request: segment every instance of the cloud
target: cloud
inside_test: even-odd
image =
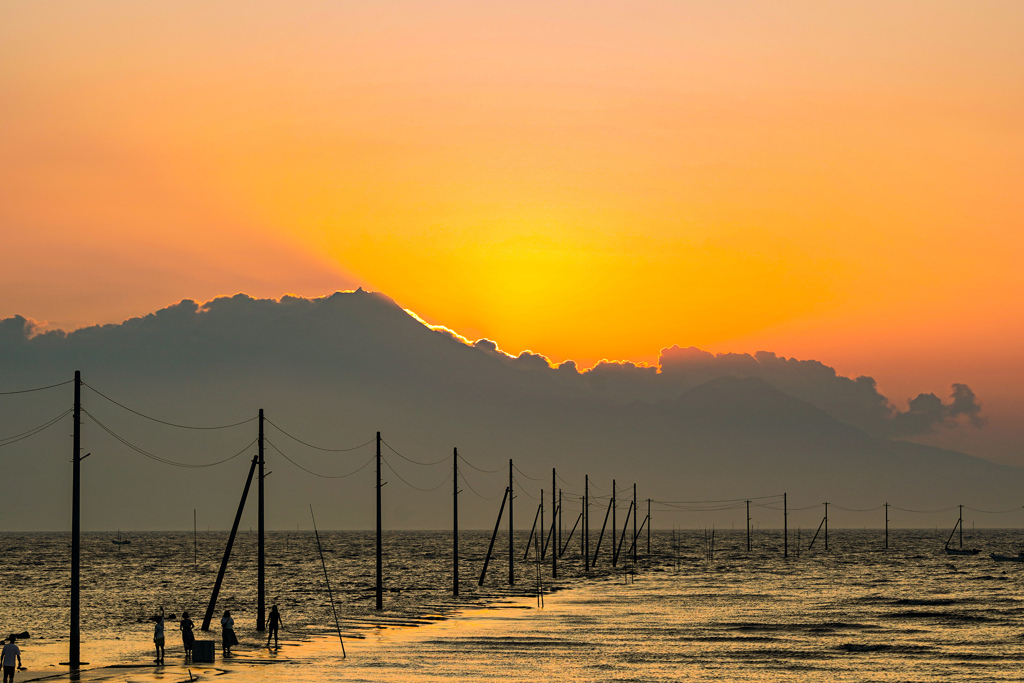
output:
[[[901,411],[886,397],[878,392],[875,380],[867,376],[852,378],[840,376],[833,368],[816,360],[803,360],[781,357],[772,352],[760,351],[754,354],[712,354],[694,347],[682,348],[674,346],[662,351],[660,362],[661,376],[679,390],[685,390],[722,376],[755,377],[765,380],[784,393],[811,403],[843,422],[858,427],[878,436],[903,437],[926,434],[942,429],[955,429],[966,423],[980,428],[984,423],[980,406],[972,390],[966,384],[954,384],[951,400],[948,404],[932,394],[921,394],[910,402],[906,411]]]

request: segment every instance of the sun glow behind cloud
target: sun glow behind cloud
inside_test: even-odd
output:
[[[362,284],[469,338],[491,337],[512,354],[527,348],[586,366],[604,357],[653,362],[661,348],[675,344],[826,358],[849,372],[872,373],[894,350],[926,366],[982,345],[1006,350],[1021,334],[1022,200],[1016,186],[1024,169],[1022,8],[1018,3],[859,3],[852,5],[791,2],[610,3],[467,3],[91,3],[50,10],[35,3],[6,3],[0,23],[0,73],[7,96],[1,115],[0,194],[8,256],[2,283],[11,313],[81,324],[136,316],[187,296],[202,300],[243,290],[258,296],[317,295]],[[958,378],[941,377],[936,392]]]

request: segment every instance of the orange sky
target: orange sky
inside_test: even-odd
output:
[[[488,337],[512,353],[527,349],[588,365],[603,357],[654,362],[660,349],[677,343],[718,351],[768,351],[821,360],[848,374],[871,374],[895,402],[924,390],[946,395],[952,382],[970,383],[994,420],[972,452],[1024,463],[1024,436],[1013,430],[1024,404],[1019,346],[1024,336],[1024,229],[1024,4],[1017,2],[803,2],[477,3],[439,2],[176,2],[4,3],[0,10],[0,224],[3,236],[0,317],[20,314],[64,327],[121,320],[176,302],[244,291],[257,296],[321,295],[358,286],[384,292],[431,323],[444,324],[469,338]]]

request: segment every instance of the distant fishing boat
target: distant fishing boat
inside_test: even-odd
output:
[[[964,548],[963,543],[962,509],[964,505],[959,505],[959,511],[960,511],[958,520],[945,544],[944,550],[947,555],[976,555],[980,553],[980,549]],[[955,548],[950,547],[950,543],[954,535],[960,529],[959,543],[959,547]]]
[[[990,556],[993,560],[997,561],[1014,562],[1024,562],[1024,551],[1015,555],[1008,555],[996,553],[991,553]]]
[[[118,535],[117,539],[111,539],[113,544],[120,545],[126,545],[131,543],[131,540],[126,538],[122,540],[120,532],[118,529]]]

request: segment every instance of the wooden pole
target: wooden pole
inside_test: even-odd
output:
[[[888,514],[889,504],[887,501],[885,504],[885,549],[887,550],[889,547],[889,518]]]
[[[376,434],[376,476],[377,480],[376,495],[376,610],[383,610],[383,574],[382,551],[382,484],[381,457],[381,438],[379,430]]]
[[[637,521],[638,512],[636,483],[633,484],[633,501],[632,506],[633,512],[632,559],[633,564],[635,565],[637,560],[636,548],[637,530]]]
[[[585,491],[583,499],[583,536],[582,534],[585,567],[585,571],[589,571],[590,565],[589,556],[589,475],[585,475]]]
[[[609,516],[612,511],[612,502],[610,501],[607,509],[606,514],[596,546],[593,558],[591,562],[591,566],[596,566],[596,562],[599,552],[605,530],[608,522]]]
[[[514,561],[513,538],[514,533],[513,516],[513,501],[514,497],[513,476],[513,462],[510,458],[509,465],[508,504],[509,508],[508,537],[509,573],[508,582],[510,586],[515,584]]]
[[[750,521],[751,521],[749,508],[750,506],[750,500],[746,500],[746,524],[747,546],[747,552],[749,553],[751,550],[751,542]]]
[[[264,448],[264,412],[262,407],[259,411],[258,428],[258,455],[259,461],[258,484],[258,561],[257,604],[257,622],[256,629],[258,633],[264,631],[265,625],[265,537],[264,514],[264,487],[265,471]]]
[[[503,512],[506,502],[509,496],[509,489],[506,487],[499,512],[492,535],[478,583],[479,587],[483,585],[486,573],[492,553]]]
[[[784,557],[788,559],[788,512],[787,495],[788,494],[784,493]]]
[[[259,460],[258,455],[253,457],[250,468],[233,524],[222,561],[207,610],[200,630],[208,631],[216,607],[216,603],[230,557],[233,545],[253,476]]]
[[[613,551],[612,562],[613,567],[616,566],[617,560],[617,552],[615,552],[617,547],[616,540],[616,514],[617,510],[616,491],[616,483],[613,478],[612,496],[611,499],[611,517],[612,521],[611,536],[611,543]]]
[[[72,518],[70,600],[69,666],[75,670],[81,665],[80,657],[80,539],[81,481],[80,477],[81,449],[81,372],[76,370],[74,381],[73,427],[73,465]]]
[[[824,528],[825,534],[824,539],[826,553],[829,549],[828,542],[828,507],[829,503],[825,502],[824,505]]]
[[[535,533],[537,526],[537,522],[541,514],[542,508],[542,501],[536,510],[534,523],[533,522],[524,553],[523,561],[526,561],[529,555],[530,550],[531,550]]]
[[[555,534],[555,531],[558,527],[558,519],[560,516],[560,511],[558,501],[556,497],[556,469],[552,467],[552,538],[558,545],[558,539]],[[552,578],[557,579],[558,572],[557,569],[557,553],[554,547],[552,549]]]
[[[453,597],[459,597],[459,525],[458,502],[459,489],[458,486],[458,459],[457,448],[453,448],[453,453]]]

